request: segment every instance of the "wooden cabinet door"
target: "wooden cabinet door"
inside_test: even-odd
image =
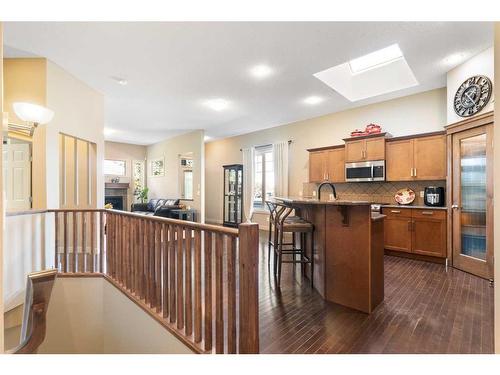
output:
[[[326,165],[327,151],[317,151],[315,152],[309,152],[309,182],[323,182],[326,178]]]
[[[443,134],[437,136],[423,137],[414,139],[414,178],[418,180],[442,180],[446,179],[446,138]]]
[[[412,249],[411,222],[411,209],[402,209],[400,210],[388,208],[384,208],[383,212],[386,216],[384,224],[384,249],[406,252],[410,253]]]
[[[366,141],[364,140],[358,140],[356,141],[350,141],[346,142],[345,151],[345,161],[347,162],[351,162],[364,161],[365,149]]]
[[[446,258],[446,210],[419,210],[413,209],[413,218],[412,239],[413,253],[444,258]]]
[[[332,182],[345,182],[345,149],[344,147],[338,148],[327,151],[327,179]]]
[[[413,163],[413,140],[411,139],[391,142],[386,142],[386,181],[405,181],[413,179],[412,173]]]
[[[380,138],[368,139],[365,140],[365,155],[364,160],[385,160],[385,138],[381,137]]]

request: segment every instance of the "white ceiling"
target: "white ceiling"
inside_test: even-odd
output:
[[[194,129],[205,129],[207,135],[216,138],[246,133],[362,105],[445,86],[447,71],[467,58],[493,45],[493,23],[454,22],[390,23],[386,22],[248,23],[149,23],[145,22],[125,23],[5,22],[4,27],[5,54],[10,57],[35,55],[48,58],[105,95],[106,105],[106,127],[118,130],[107,139],[140,144],[147,144]],[[411,88],[352,103],[316,78],[312,74],[397,42],[420,85]],[[247,71],[256,64],[267,64],[275,69],[275,74],[265,80],[256,80]],[[204,100],[221,97],[231,102],[227,110],[217,112],[205,107]],[[324,101],[314,106],[305,105],[301,100],[312,95],[324,97]],[[461,53],[461,58],[451,63],[444,61],[449,55]],[[122,86],[110,77],[120,77],[128,80],[128,85]]]

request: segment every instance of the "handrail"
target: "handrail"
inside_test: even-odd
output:
[[[50,211],[46,209],[31,209],[33,210],[14,211],[8,211],[5,213],[6,217],[24,216],[29,215],[40,214],[47,213]]]
[[[236,229],[106,209],[48,210],[55,213],[55,264],[63,276],[102,275],[193,350],[199,353],[259,353],[258,318],[258,224],[244,224]]]
[[[57,270],[54,269],[31,273],[27,277],[27,284],[21,335],[21,341],[20,345],[7,352],[11,354],[33,354],[37,352],[38,348],[45,338],[46,330],[46,315],[54,281],[57,275]]]

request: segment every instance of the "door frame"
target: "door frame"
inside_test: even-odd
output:
[[[447,241],[448,245],[447,258],[450,265],[454,267],[490,280],[493,280],[493,251],[494,247],[493,230],[493,150],[491,142],[493,138],[493,127],[494,121],[493,111],[446,126],[447,136],[447,173],[448,171],[447,185],[448,225]],[[455,136],[461,134],[470,136],[486,134],[487,140],[486,146],[487,160],[487,188],[486,239],[487,243],[486,248],[486,261],[483,263],[470,257],[459,255],[455,245],[460,232],[460,224],[458,212],[454,213],[452,207],[456,202],[454,195],[454,188],[460,175],[459,166],[455,165],[454,160],[459,154],[460,150],[456,148]]]

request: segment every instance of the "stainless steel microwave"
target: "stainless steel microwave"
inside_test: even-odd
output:
[[[381,181],[385,181],[385,160],[379,160],[375,161],[371,161],[350,163],[345,163],[345,177],[347,182],[360,182]]]

